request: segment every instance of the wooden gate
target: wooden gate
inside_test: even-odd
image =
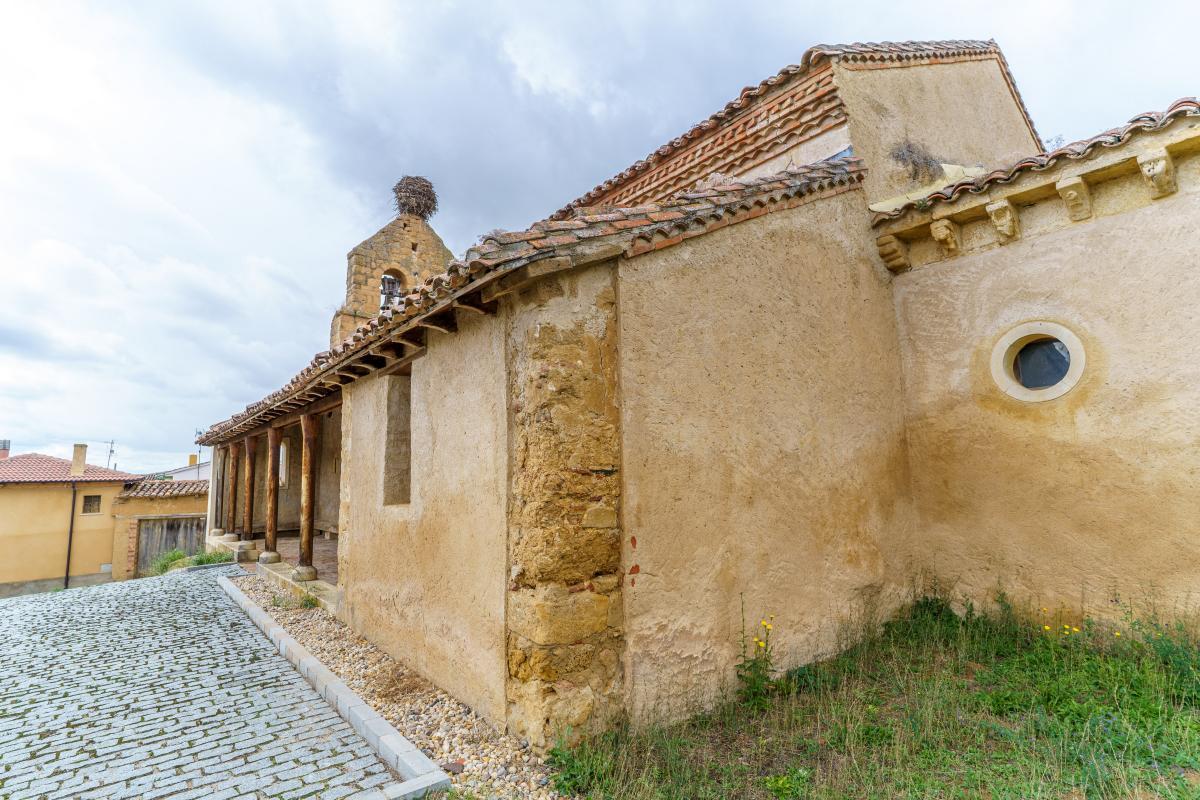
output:
[[[137,573],[143,573],[157,556],[173,549],[178,549],[191,556],[203,549],[206,526],[206,517],[201,516],[193,517],[171,517],[143,519],[138,522],[138,550]]]

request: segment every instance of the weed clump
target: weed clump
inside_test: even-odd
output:
[[[160,554],[152,561],[147,573],[151,575],[162,575],[166,573],[171,566],[177,562],[187,558],[187,554],[183,551],[179,549],[173,549]]]

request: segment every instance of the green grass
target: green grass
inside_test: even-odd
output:
[[[163,575],[171,568],[177,566],[181,567],[233,562],[233,554],[227,551],[201,552],[189,557],[182,550],[174,549],[161,554],[153,560],[146,574],[152,576]]]
[[[194,566],[199,565],[205,565],[223,563],[228,563],[233,561],[233,553],[226,551],[200,552],[190,558],[190,565]]]
[[[153,575],[163,575],[170,567],[174,563],[183,559],[187,558],[186,553],[178,549],[172,549],[157,556],[152,562],[148,570],[148,574]]]
[[[1052,798],[1056,800],[1170,798],[1200,800],[1200,649],[1183,628],[1142,623],[1112,629],[1088,624],[1066,627],[1044,611],[1027,620],[1002,603],[997,615],[957,617],[940,600],[923,600],[882,630],[835,659],[791,671],[773,683],[766,706],[735,699],[685,723],[638,732],[618,730],[551,753],[559,790],[595,800],[660,800],[838,798],[1012,799]]]

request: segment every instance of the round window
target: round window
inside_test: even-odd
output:
[[[1025,344],[1017,351],[1013,364],[1014,377],[1024,387],[1030,389],[1042,389],[1054,386],[1066,377],[1071,361],[1069,349],[1058,339],[1051,337],[1036,339]]]
[[[1027,402],[1037,402],[1055,399],[1065,394],[1077,384],[1083,373],[1085,359],[1082,342],[1074,333],[1059,324],[1048,322],[1029,322],[1016,327],[1002,336],[993,349],[991,364],[992,375],[998,386],[1008,395]]]

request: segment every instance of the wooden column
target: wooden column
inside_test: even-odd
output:
[[[267,469],[266,482],[265,535],[264,551],[258,559],[263,563],[274,563],[279,561],[277,547],[278,502],[281,428],[269,428],[267,432]]]
[[[244,494],[243,529],[241,535],[242,539],[248,541],[253,539],[253,521],[254,507],[256,452],[257,448],[257,438],[249,436],[244,439],[244,447],[246,459],[244,474]]]
[[[235,534],[237,525],[236,508],[238,472],[240,457],[240,443],[234,442],[227,446],[226,479],[227,502],[225,511],[226,521],[226,535]]]
[[[302,447],[301,470],[300,529],[299,558],[297,567],[293,572],[293,580],[316,580],[316,571],[312,564],[315,502],[315,451],[319,418],[312,414],[301,415]]]

